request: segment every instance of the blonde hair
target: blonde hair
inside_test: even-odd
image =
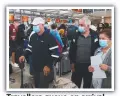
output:
[[[59,34],[63,36],[65,32],[65,30],[64,29],[60,29],[59,32]]]

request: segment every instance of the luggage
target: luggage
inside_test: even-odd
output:
[[[63,51],[60,62],[58,62],[58,66],[59,76],[61,76],[69,72],[71,72],[71,66],[70,61],[68,55],[68,51],[64,52]]]
[[[66,78],[63,78],[61,77],[57,79],[54,85],[54,88],[78,88],[72,81]]]
[[[25,67],[24,61],[23,63],[19,63],[19,67],[21,70],[21,84],[20,88],[33,88],[33,85],[31,83],[27,83],[23,84],[23,78],[24,80],[23,75],[24,65]]]
[[[66,78],[61,77],[57,78],[56,77],[56,69],[55,65],[56,67],[55,63],[53,69],[54,67],[54,78],[52,88],[78,88],[72,81]]]

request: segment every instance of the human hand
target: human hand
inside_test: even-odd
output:
[[[20,56],[22,57],[19,57],[19,62],[21,63],[25,61],[25,57],[24,56]]]
[[[109,66],[106,64],[100,64],[100,66],[98,66],[102,69],[101,70],[107,71]]]
[[[73,63],[71,68],[72,72],[75,72],[75,68]]]
[[[94,72],[94,67],[90,66],[88,68],[89,73],[90,72]]]
[[[43,69],[44,75],[47,76],[50,72],[50,68],[47,66],[46,65]]]

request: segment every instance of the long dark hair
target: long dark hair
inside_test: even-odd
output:
[[[61,24],[59,28],[58,29],[58,30],[62,29],[66,30],[66,25],[65,24]]]

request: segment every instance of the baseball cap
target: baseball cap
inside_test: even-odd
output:
[[[45,20],[40,17],[36,17],[36,19],[35,17],[32,23],[33,25],[44,24],[45,22]]]

